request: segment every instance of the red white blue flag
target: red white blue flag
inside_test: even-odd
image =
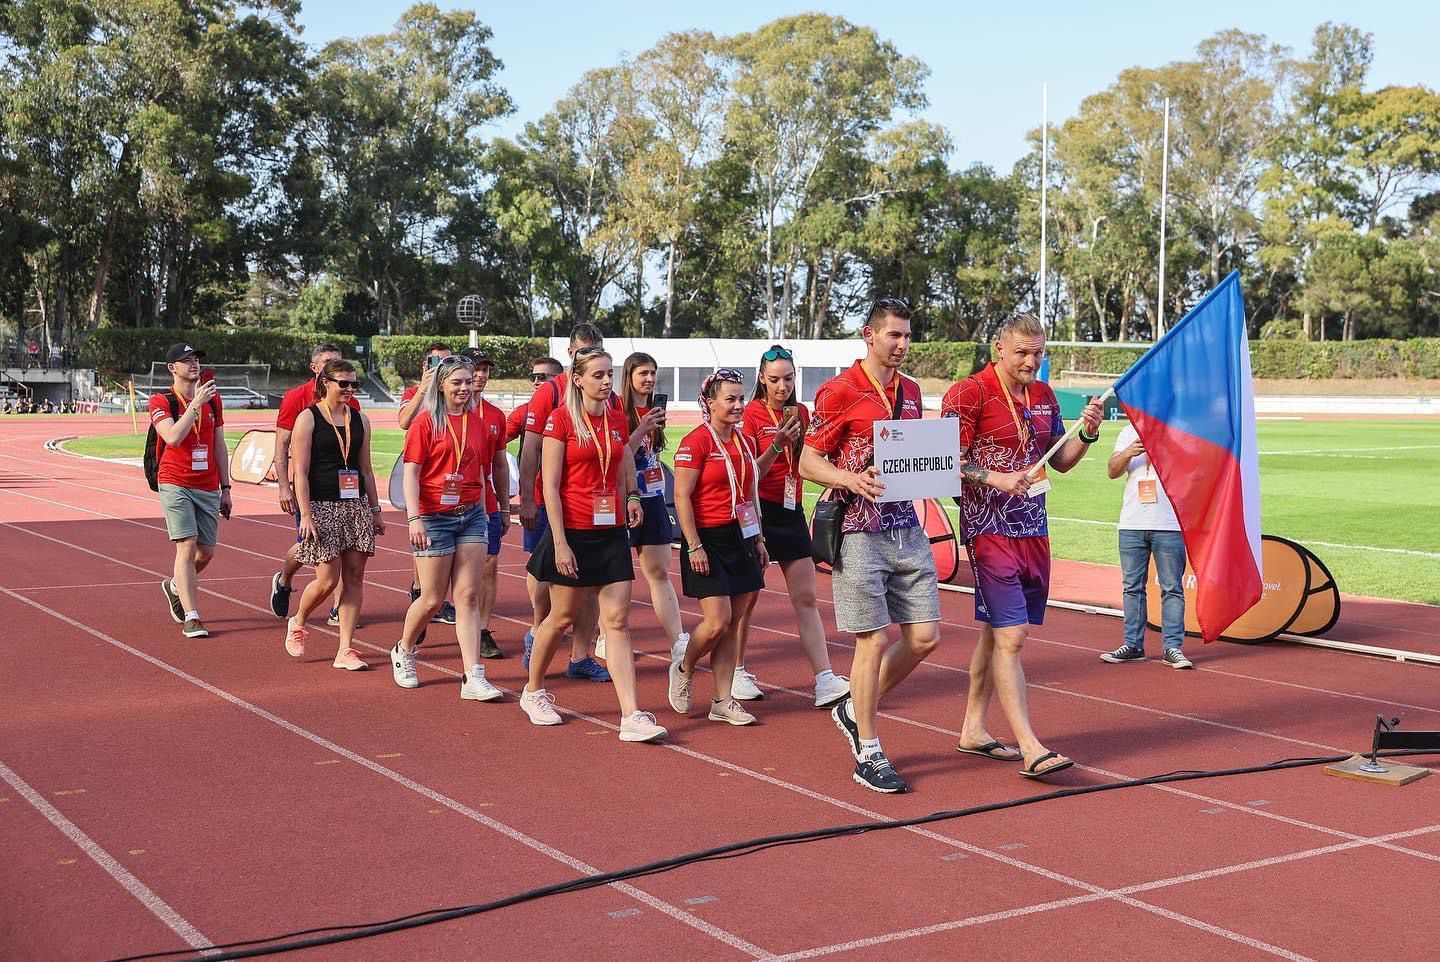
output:
[[[1196,616],[1205,642],[1213,641],[1262,597],[1259,468],[1251,368],[1243,301],[1237,272],[1232,272],[1115,382],[1113,390],[1135,428],[1175,510],[1196,579]]]

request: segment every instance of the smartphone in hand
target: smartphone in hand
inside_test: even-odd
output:
[[[202,384],[213,382],[215,378],[215,374],[213,369],[202,369],[199,376],[199,383]]]
[[[668,395],[663,393],[659,393],[652,396],[652,400],[651,407],[663,410],[667,407],[668,401]]]

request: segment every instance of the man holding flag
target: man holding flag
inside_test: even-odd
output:
[[[1037,376],[1045,350],[1045,329],[1034,316],[1018,315],[1001,324],[994,346],[992,363],[978,373],[950,387],[942,402],[942,416],[958,418],[962,458],[961,528],[974,571],[976,620],[983,625],[970,668],[970,687],[958,751],[1002,761],[1023,760],[1022,777],[1042,778],[1072,766],[1073,760],[1044,748],[1029,723],[1025,677],[1020,658],[1030,625],[1042,625],[1048,598],[1050,555],[1044,493],[1050,486],[1042,463],[1054,440],[1066,435],[1057,397]],[[1083,409],[1079,436],[1069,437],[1048,455],[1048,468],[1067,473],[1098,439],[1102,402],[1096,397]],[[1017,742],[1018,751],[993,739],[984,726],[990,702],[996,693]]]

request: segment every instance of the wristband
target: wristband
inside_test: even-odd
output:
[[[378,506],[376,507],[372,507],[370,510],[372,514],[379,514],[383,513],[383,508]]]
[[[232,485],[228,484],[223,484],[220,486],[221,490],[228,490],[232,488]]]
[[[771,449],[777,454],[784,453],[785,448],[781,446],[777,443],[772,441]]]
[[[412,516],[407,518],[407,523],[411,523],[422,520],[422,516]]]
[[[639,494],[634,492],[632,492],[626,495],[626,501],[634,501],[638,502],[642,500]]]
[[[1098,432],[1092,436],[1086,434],[1082,427],[1077,433],[1078,436],[1081,441],[1086,444],[1092,444],[1098,442],[1100,439]]]

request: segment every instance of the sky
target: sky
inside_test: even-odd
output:
[[[782,16],[820,10],[870,27],[905,55],[919,58],[932,71],[924,87],[931,103],[918,115],[947,128],[953,141],[952,168],[982,162],[1005,174],[1026,151],[1026,134],[1041,124],[1041,81],[1048,81],[1050,121],[1055,124],[1076,113],[1082,99],[1107,87],[1123,69],[1133,66],[1152,67],[1191,57],[1198,42],[1222,29],[1239,28],[1289,47],[1296,56],[1308,54],[1314,27],[1327,20],[1348,23],[1375,35],[1371,85],[1418,84],[1440,88],[1440,62],[1434,40],[1440,33],[1440,4],[1401,0],[1364,4],[1326,0],[1223,0],[1186,4],[1147,2],[1006,2],[792,3],[785,0],[731,0],[718,4],[546,0],[469,7],[493,30],[492,50],[505,65],[498,78],[516,104],[516,113],[494,124],[492,134],[511,137],[548,110],[586,71],[644,51],[669,32],[701,28],[723,36],[744,33]],[[317,46],[335,38],[388,32],[410,3],[403,0],[304,0],[300,18],[306,42]],[[466,8],[466,4],[439,2],[441,9]]]

